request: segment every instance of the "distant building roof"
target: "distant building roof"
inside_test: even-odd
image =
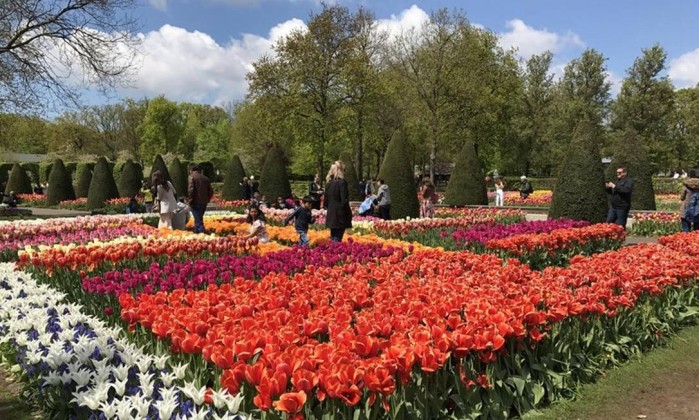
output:
[[[38,163],[46,159],[47,154],[35,154],[19,153],[7,152],[2,155],[7,163],[8,162],[33,163]]]

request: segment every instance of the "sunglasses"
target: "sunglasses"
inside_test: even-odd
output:
[[[622,174],[625,172],[621,171],[617,171],[616,174]]]

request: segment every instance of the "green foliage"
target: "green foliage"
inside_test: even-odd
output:
[[[69,200],[73,200],[76,198],[72,183],[72,178],[61,159],[56,159],[53,164],[51,173],[49,179],[49,186],[46,195],[48,205],[56,205],[62,201]]]
[[[142,139],[140,150],[141,155],[144,160],[151,160],[158,151],[173,151],[177,148],[184,131],[185,122],[180,107],[174,102],[167,100],[164,96],[160,96],[149,101],[145,115],[137,130]]]
[[[39,165],[40,176],[40,180],[43,184],[44,183],[48,182],[48,180],[53,163],[54,162],[41,162]]]
[[[118,191],[111,168],[106,158],[100,157],[96,163],[89,189],[87,206],[88,210],[103,208],[107,200],[119,197]]]
[[[670,167],[675,156],[676,151],[672,142],[668,140],[674,124],[672,117],[675,107],[675,94],[673,84],[666,75],[661,75],[666,72],[665,62],[668,55],[662,47],[657,45],[643,50],[642,56],[637,58],[634,62],[622,84],[621,91],[613,105],[613,117],[611,126],[618,131],[632,129],[636,132],[639,139],[638,143],[647,150],[647,163],[650,167],[651,172]]]
[[[39,165],[38,163],[24,163],[20,166],[27,172],[31,174],[30,178],[32,183],[35,184],[40,183]]]
[[[77,162],[66,162],[68,163],[64,163],[66,169],[71,177],[71,178],[75,178],[75,176],[77,172]]]
[[[129,158],[122,166],[121,174],[118,185],[118,189],[120,197],[133,197],[139,192],[143,178],[143,174],[140,166],[135,163]]]
[[[378,177],[383,179],[390,189],[391,195],[391,209],[390,211],[392,219],[401,219],[407,217],[417,217],[419,214],[419,204],[417,196],[417,188],[415,183],[413,171],[410,162],[406,158],[407,155],[406,146],[401,133],[397,131],[389,143]]]
[[[651,170],[645,150],[641,143],[638,133],[632,128],[624,131],[621,136],[616,142],[613,157],[611,164],[607,167],[605,179],[615,182],[616,177],[615,170],[620,167],[627,167],[627,176],[633,180],[632,207],[633,210],[656,210],[655,196],[653,185]]]
[[[9,178],[9,175],[14,165],[13,163],[4,163],[0,164],[0,185],[5,185]]]
[[[243,199],[243,190],[240,184],[245,176],[245,171],[238,155],[234,155],[226,167],[224,175],[224,182],[222,192],[223,199],[228,200],[239,200]]]
[[[21,168],[20,163],[15,163],[13,166],[9,176],[5,190],[5,194],[9,194],[12,191],[17,194],[29,194],[33,192],[30,179],[25,170]]]
[[[583,120],[578,125],[561,168],[549,211],[549,217],[554,218],[566,218],[576,220],[586,220],[594,223],[606,221],[607,205],[607,196],[604,185],[604,172],[597,144],[600,133],[595,122]]]
[[[154,172],[158,170],[162,172],[166,181],[171,181],[171,179],[168,168],[160,154],[155,156],[154,162],[151,168],[151,171],[149,175],[149,180],[151,179]]]
[[[216,170],[212,162],[208,161],[204,162],[200,162],[199,165],[202,171],[202,174],[209,178],[212,181],[218,181],[217,179]]]
[[[90,185],[92,178],[93,165],[86,164],[81,166],[78,175],[78,179],[77,186],[75,190],[76,197],[80,198],[84,198],[88,197]]]
[[[286,169],[284,152],[279,147],[273,147],[269,151],[262,169],[260,180],[260,193],[265,195],[271,201],[280,196],[285,198],[291,196],[291,189]]]
[[[187,192],[187,188],[188,172],[187,168],[180,162],[179,158],[175,157],[171,163],[169,169],[172,183],[175,189],[176,193],[178,197],[186,196]]]
[[[451,205],[488,205],[487,192],[480,160],[477,155],[473,142],[469,140],[465,144],[454,163],[454,168],[447,186],[445,197],[445,203]]]
[[[358,179],[355,165],[351,153],[347,152],[343,152],[340,156],[340,160],[344,162],[346,166],[345,179],[348,183],[349,195],[351,201],[362,201],[363,197],[359,190],[359,183]],[[391,188],[391,185],[388,186]]]

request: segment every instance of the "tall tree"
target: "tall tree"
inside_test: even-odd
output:
[[[533,55],[527,61],[524,77],[524,94],[522,100],[522,108],[521,119],[519,120],[520,132],[517,154],[522,166],[518,169],[525,175],[529,175],[530,169],[534,164],[540,174],[542,166],[548,166],[547,157],[548,140],[547,136],[552,111],[553,93],[553,75],[549,72],[553,55],[550,51],[539,55]]]
[[[105,89],[113,88],[128,78],[135,54],[135,47],[140,38],[132,36],[136,31],[136,21],[128,14],[136,5],[136,0],[83,0],[77,1],[47,0],[37,1],[15,0],[3,0],[0,4],[0,95],[0,109],[25,110],[45,110],[46,104],[77,104],[80,90],[74,79],[66,76],[77,74],[92,86]]]
[[[676,92],[676,101],[672,119],[674,128],[672,134],[674,148],[671,163],[677,168],[690,168],[699,166],[699,87],[681,89]]]
[[[254,71],[248,74],[250,85],[249,98],[254,100],[267,95],[282,99],[285,108],[296,116],[306,120],[318,172],[323,173],[327,142],[332,138],[336,121],[346,101],[346,94],[343,90],[344,68],[350,57],[353,46],[352,42],[357,30],[354,17],[347,7],[324,5],[321,12],[310,17],[307,31],[294,31],[275,46],[276,57],[264,57],[253,64]]]
[[[661,169],[669,169],[672,162],[673,146],[671,141],[672,121],[675,95],[673,86],[667,75],[659,75],[666,69],[665,64],[667,54],[663,48],[655,44],[652,48],[643,49],[642,55],[635,60],[633,66],[627,70],[627,75],[622,84],[621,91],[613,105],[612,129],[621,131],[632,129],[637,133],[648,154],[648,159],[654,173]]]
[[[138,131],[142,139],[140,150],[142,159],[149,161],[157,154],[164,153],[176,150],[184,129],[184,120],[180,109],[177,103],[167,100],[163,95],[149,101],[145,114],[144,119],[138,127]]]

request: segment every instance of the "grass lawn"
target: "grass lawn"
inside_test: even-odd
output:
[[[596,383],[580,386],[576,400],[559,402],[544,410],[527,414],[524,418],[541,420],[558,419],[684,419],[699,418],[699,359],[696,354],[699,347],[699,326],[693,326],[685,329],[675,336],[668,347],[658,348],[623,366],[610,372]]]

